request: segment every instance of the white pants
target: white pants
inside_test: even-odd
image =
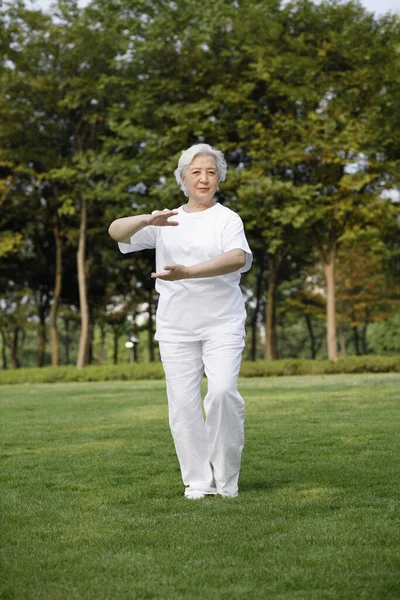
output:
[[[238,492],[238,483],[244,439],[244,401],[237,389],[237,381],[245,339],[240,335],[223,335],[203,341],[187,342],[159,342],[161,358],[166,377],[170,426],[181,470],[183,482],[188,487],[186,491],[199,490],[209,493],[218,493],[227,496],[236,496]],[[205,420],[203,416],[201,392],[200,388],[204,372],[208,380],[208,390],[204,402]]]

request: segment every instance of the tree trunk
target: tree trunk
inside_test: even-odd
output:
[[[37,295],[37,306],[39,321],[38,327],[39,339],[39,343],[37,355],[37,365],[40,369],[44,366],[45,362],[45,351],[47,342],[46,325],[46,318],[48,313],[49,303],[49,296],[47,293],[40,289]]]
[[[308,332],[310,337],[311,355],[311,358],[314,359],[316,358],[316,344],[315,335],[313,330],[311,317],[310,315],[306,313],[305,316],[307,327]]]
[[[367,330],[369,322],[368,317],[369,319],[369,312],[368,308],[366,308],[364,325],[363,325],[361,337],[363,354],[365,355],[368,354],[367,332]]]
[[[95,329],[95,322],[96,314],[95,310],[90,311],[90,307],[94,305],[93,299],[90,296],[87,289],[87,300],[89,320],[87,345],[86,360],[87,364],[93,364],[93,345]],[[92,251],[90,251],[85,262],[85,278],[87,288],[91,279],[94,263],[94,255]]]
[[[45,317],[42,309],[39,312],[39,323],[38,327],[39,333],[39,345],[37,359],[37,366],[40,368],[44,366],[45,362],[45,351],[47,339],[46,332]]]
[[[339,325],[338,329],[338,333],[340,350],[340,355],[344,357],[345,355],[346,357],[346,346],[344,334],[344,329],[342,325]]]
[[[10,359],[11,367],[14,368],[19,368],[20,366],[19,357],[18,359],[19,333],[20,329],[19,327],[15,327],[12,333],[11,340],[11,354]]]
[[[77,368],[83,368],[87,363],[88,357],[89,335],[89,315],[85,267],[86,234],[87,226],[87,201],[83,197],[81,211],[81,219],[78,250],[77,253],[77,263],[78,279],[80,306],[81,320],[81,328],[77,362]]]
[[[100,344],[98,360],[99,364],[103,363],[105,359],[105,348],[106,328],[105,323],[101,322],[99,323],[100,331]]]
[[[335,296],[335,262],[336,254],[335,250],[332,250],[329,261],[324,262],[323,266],[325,275],[327,290],[327,340],[328,358],[336,361],[337,357],[336,319]]]
[[[257,341],[258,317],[260,310],[261,306],[262,294],[262,282],[264,271],[264,254],[261,254],[259,263],[258,267],[256,283],[256,304],[251,324],[251,330],[252,334],[251,339],[251,360],[254,361],[257,359]]]
[[[148,340],[149,362],[155,362],[154,341],[154,319],[153,294],[153,290],[149,290],[148,305],[149,306],[148,313]]]
[[[64,317],[64,334],[65,358],[65,362],[67,365],[70,364],[70,344],[69,325],[70,321],[69,319]]]
[[[56,215],[54,219],[53,230],[56,248],[56,260],[55,279],[53,297],[53,301],[51,305],[49,317],[51,348],[51,363],[53,367],[59,366],[59,339],[57,327],[57,316],[62,286],[62,240],[59,229],[58,219]]]
[[[4,370],[8,368],[7,355],[7,343],[6,336],[3,330],[1,331],[2,347],[2,369]]]
[[[362,343],[362,349],[363,355],[369,354],[368,353],[368,348],[367,337],[366,335],[367,331],[368,323],[365,323],[362,329],[361,341]]]
[[[268,255],[268,283],[266,299],[266,319],[265,323],[266,333],[266,339],[265,358],[268,360],[273,360],[278,358],[276,330],[276,306],[277,280],[278,268],[276,259],[272,256]]]
[[[119,332],[119,328],[114,326],[113,331],[113,360],[114,364],[118,364],[118,350]]]
[[[353,334],[354,344],[356,355],[361,355],[360,349],[359,338],[358,330],[357,326],[354,326],[353,329]]]

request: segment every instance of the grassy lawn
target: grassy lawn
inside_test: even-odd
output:
[[[186,501],[168,425],[163,381],[84,383],[24,386],[17,385],[1,387],[1,532],[0,599],[42,599],[111,599],[218,599],[390,600],[400,598],[399,460],[400,456],[400,374],[314,376],[241,380],[240,389],[247,403],[246,444],[238,499],[211,497],[198,501]]]

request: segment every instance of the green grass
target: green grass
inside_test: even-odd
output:
[[[186,501],[168,425],[163,381],[84,383],[1,386],[1,556],[0,599],[64,600],[83,599],[178,599],[381,600],[400,598],[399,456],[400,374],[373,374],[241,379],[240,388],[247,404],[246,441],[238,499],[210,497],[200,501]]]

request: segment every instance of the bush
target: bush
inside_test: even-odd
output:
[[[161,363],[142,363],[140,364],[102,365],[94,365],[88,366],[82,369],[78,369],[74,366],[61,366],[56,368],[52,367],[16,369],[7,370],[0,372],[0,384],[29,383],[43,383],[99,381],[120,380],[138,380],[161,379],[164,377],[163,369]]]
[[[241,376],[246,377],[259,377],[293,375],[305,375],[351,373],[359,373],[400,372],[400,356],[391,357],[373,356],[353,356],[340,358],[335,361],[331,360],[289,359],[270,361],[242,362]]]
[[[80,369],[72,366],[14,369],[0,371],[0,384],[24,384],[70,382],[77,381],[82,382],[120,380],[148,380],[163,379],[164,375],[161,363],[151,363],[128,364],[114,365],[93,365]],[[273,361],[243,361],[240,374],[243,377],[261,377],[295,375],[314,375],[319,374],[400,372],[400,356],[363,356],[359,357],[354,356],[341,358],[335,361],[327,360],[295,359],[288,359]]]

